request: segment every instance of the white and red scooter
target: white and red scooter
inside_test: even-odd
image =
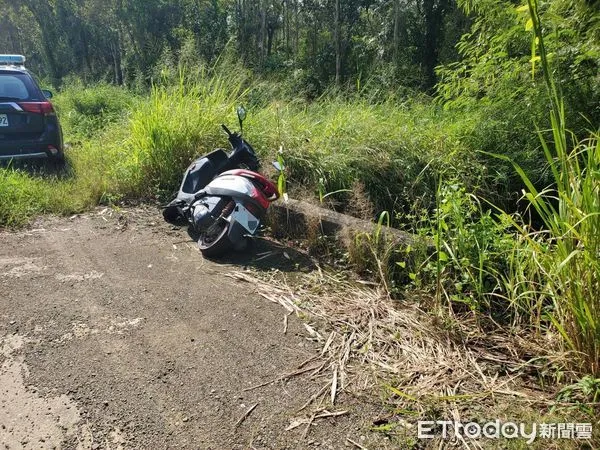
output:
[[[277,187],[257,171],[259,167],[259,162],[253,149],[238,133],[232,133],[223,125],[233,149],[229,156],[224,150],[219,149],[194,161],[185,172],[183,180],[176,198],[165,207],[163,214],[166,221],[173,223],[185,220],[193,229],[198,238],[198,245],[203,254],[208,257],[217,256],[231,249],[242,250],[246,247],[249,237],[255,235],[271,203],[279,198]]]

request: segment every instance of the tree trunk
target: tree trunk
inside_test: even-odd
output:
[[[335,0],[335,34],[334,38],[335,42],[335,55],[336,59],[335,66],[335,84],[339,85],[341,81],[341,42],[340,9],[340,0]]]
[[[245,21],[244,15],[245,11],[243,0],[237,0],[236,5],[238,21],[237,25],[238,27],[238,43],[241,56],[243,61],[247,61],[246,48]]]
[[[87,33],[83,27],[83,23],[81,26],[80,35],[82,43],[82,48],[84,63],[86,69],[86,73],[92,75],[92,64],[89,53],[89,47],[87,37]]]
[[[289,7],[289,2],[288,0],[284,0],[283,4],[284,8],[283,15],[284,20],[285,34],[285,38],[286,54],[289,55],[290,51],[290,30]]]
[[[294,42],[294,58],[295,60],[299,52],[299,32],[300,28],[299,13],[298,0],[294,0],[294,17],[295,15],[294,22],[295,35]]]
[[[260,33],[259,39],[260,61],[261,65],[263,65],[265,61],[267,52],[266,46],[267,40],[267,10],[266,12],[267,5],[261,2],[260,12],[261,16]]]
[[[275,26],[271,23],[269,23],[267,29],[267,57],[270,57],[272,53],[272,47],[275,30]]]
[[[16,49],[19,47],[15,44],[15,39],[13,33],[13,26],[9,22],[5,21],[3,25],[3,29],[5,26],[8,31],[8,35],[9,49],[10,53],[18,53],[20,52]]]
[[[123,77],[121,53],[121,34],[119,30],[116,35],[116,40],[113,44],[113,52],[114,72],[115,78],[114,76],[115,84],[121,86],[123,83]]]
[[[59,88],[62,76],[61,68],[59,64],[53,47],[58,40],[56,29],[55,30],[53,13],[49,4],[42,2],[37,2],[30,0],[23,2],[31,12],[40,28],[42,40],[42,46],[52,78],[53,84]]]
[[[394,0],[394,20],[393,43],[393,49],[392,56],[393,54],[394,64],[397,66],[399,62],[398,59],[399,54],[400,38],[400,0]]]
[[[438,64],[439,59],[438,45],[442,29],[443,21],[443,17],[446,5],[446,0],[423,0],[423,8],[425,20],[425,32],[423,52],[423,59],[422,59],[425,77],[424,86],[427,90],[432,90],[437,81],[435,71],[435,69]]]
[[[315,62],[317,58],[318,46],[318,24],[316,20],[314,20],[313,23],[312,31],[311,36],[311,44],[312,50],[311,59]]]

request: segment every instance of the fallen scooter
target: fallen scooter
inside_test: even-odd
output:
[[[217,256],[231,249],[240,251],[246,248],[249,238],[255,235],[271,203],[279,198],[277,187],[257,171],[260,165],[253,148],[239,133],[232,133],[226,126],[222,126],[233,149],[229,155],[222,149],[218,149],[194,161],[185,172],[178,194],[163,210],[163,215],[166,221],[179,224],[187,223],[198,237],[198,245],[204,256],[211,257]],[[237,109],[241,125],[245,116],[244,109]]]

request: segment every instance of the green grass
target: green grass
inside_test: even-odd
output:
[[[440,179],[436,201],[435,214],[417,218],[415,229],[430,237],[436,244],[436,254],[417,268],[416,287],[430,291],[436,299],[435,309],[453,314],[475,313],[485,324],[491,317],[494,326],[516,327],[555,343],[548,347],[548,354],[567,352],[570,356],[556,361],[556,375],[600,374],[600,216],[600,147],[598,134],[593,132],[588,139],[579,140],[567,131],[566,116],[561,94],[554,82],[551,69],[545,53],[544,40],[535,1],[529,0],[529,10],[533,18],[534,46],[539,52],[541,70],[551,102],[549,112],[551,127],[549,140],[547,132],[539,132],[541,164],[547,168],[551,182],[541,190],[518,161],[506,154],[487,155],[512,164],[524,186],[522,202],[528,207],[524,214],[508,212],[477,197],[457,179]]]
[[[120,121],[129,114],[131,110],[135,108],[138,99],[130,92],[123,88],[106,84],[97,85],[92,88],[87,88],[78,81],[63,89],[53,102],[59,114],[64,132],[70,140],[83,139],[89,139],[99,131],[116,122]]]
[[[43,212],[47,207],[48,197],[47,190],[48,186],[42,180],[33,180],[26,175],[17,171],[5,170],[0,171],[0,206],[0,222],[6,226],[16,226],[21,225],[30,217]]]
[[[37,214],[49,212],[68,214],[104,202],[127,198],[168,198],[178,186],[182,172],[193,158],[219,147],[229,148],[226,138],[220,128],[220,123],[236,126],[235,107],[241,103],[246,104],[250,112],[245,125],[245,134],[267,166],[281,148],[288,167],[287,175],[291,194],[321,196],[337,202],[342,210],[351,197],[349,191],[357,180],[361,182],[369,198],[379,210],[409,208],[415,204],[428,205],[435,194],[435,172],[450,172],[470,186],[478,184],[483,168],[470,151],[461,146],[460,131],[451,115],[442,113],[437,106],[425,103],[404,104],[395,102],[372,104],[358,97],[349,99],[333,95],[311,103],[293,100],[274,100],[259,96],[270,91],[262,82],[240,77],[233,70],[220,73],[199,73],[191,79],[182,74],[174,84],[155,86],[147,97],[139,97],[117,87],[102,85],[84,88],[77,84],[64,90],[55,99],[69,147],[67,153],[72,176],[61,179],[33,174],[11,168],[1,170],[0,192],[6,192],[0,226],[21,226]]]
[[[343,202],[348,196],[345,192],[357,179],[363,183],[367,193],[379,210],[408,208],[416,202],[429,202],[435,189],[432,175],[439,171],[452,171],[455,175],[467,178],[466,182],[473,186],[481,169],[460,142],[459,136],[448,126],[444,126],[441,114],[432,105],[418,104],[404,105],[392,102],[374,105],[359,99],[328,98],[311,104],[276,103],[262,109],[249,122],[249,129],[259,148],[274,149],[283,146],[285,159],[291,171],[290,186],[301,185],[314,190],[315,186],[322,186],[322,195],[340,190],[332,199]]]
[[[543,223],[542,230],[532,230],[518,222],[514,222],[521,235],[521,244],[527,250],[525,264],[520,264],[516,273],[518,282],[510,285],[519,287],[515,303],[526,304],[529,310],[545,314],[562,338],[566,349],[574,353],[572,366],[578,373],[600,374],[600,267],[600,136],[593,132],[588,140],[578,141],[574,138],[569,140],[562,97],[554,82],[544,46],[544,37],[535,0],[527,0],[535,34],[534,51],[538,47],[546,86],[552,101],[550,115],[552,127],[552,142],[548,142],[540,135],[542,146],[554,183],[545,191],[538,191],[527,175],[519,166],[514,164],[527,187],[525,197]],[[532,301],[538,304],[532,308]]]

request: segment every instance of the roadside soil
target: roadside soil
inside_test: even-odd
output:
[[[344,394],[328,411],[346,414],[315,420],[312,426],[304,425],[316,406],[299,411],[309,398],[327,382],[310,376],[311,370],[271,384],[279,376],[319,366],[319,354],[299,320],[291,316],[284,334],[284,310],[254,293],[251,286],[227,275],[250,264],[262,270],[310,270],[310,264],[290,249],[270,249],[270,258],[259,259],[260,249],[236,260],[212,262],[203,259],[186,232],[163,223],[157,209],[133,208],[119,211],[103,209],[69,218],[43,218],[23,232],[0,232],[0,444],[0,448],[134,449],[189,448],[206,449],[279,448],[356,448],[348,439],[366,445],[373,438],[367,431],[380,407]],[[303,423],[288,431],[289,426]]]

